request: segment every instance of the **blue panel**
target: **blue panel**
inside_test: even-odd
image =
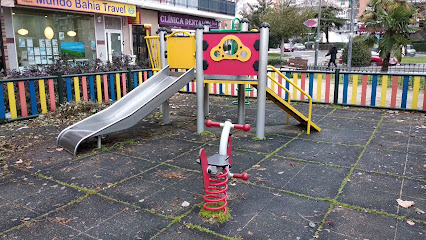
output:
[[[315,74],[311,73],[309,75],[309,94],[312,99],[313,96],[313,89],[314,75]]]
[[[223,89],[222,84],[219,84],[219,94],[222,95],[223,95]]]
[[[371,106],[375,106],[376,99],[377,85],[377,75],[373,75],[372,79],[372,83],[371,100]]]
[[[70,102],[72,101],[72,93],[71,80],[70,78],[66,78],[66,87],[67,97],[67,101]]]
[[[285,86],[288,91],[290,88],[290,83],[286,80],[284,79],[286,83]],[[286,72],[286,76],[289,80],[290,78],[290,72]],[[285,100],[288,100],[288,96],[289,98],[287,91],[285,94]]]
[[[114,79],[114,75],[112,74],[110,74],[110,95],[111,95],[110,99],[113,101],[115,101],[115,88]]]
[[[148,71],[148,76],[149,78],[152,77],[153,74],[152,71]]]
[[[31,106],[31,113],[32,115],[36,115],[38,114],[37,109],[37,104],[36,97],[35,86],[34,81],[29,81],[30,100]]]
[[[189,82],[186,86],[187,90],[187,92],[190,92],[190,86]]]
[[[133,78],[134,82],[133,80],[134,85],[133,88],[136,88],[138,85],[137,72],[134,72],[133,74]]]
[[[407,102],[407,97],[409,82],[409,76],[404,76],[403,83],[403,87],[401,103],[401,108],[406,108]]]
[[[94,102],[96,101],[95,95],[94,82],[94,77],[93,75],[89,77],[89,85],[90,91],[91,101]]]
[[[349,86],[349,76],[348,74],[344,74],[343,92],[343,104],[346,104],[347,102],[348,84]]]
[[[5,115],[5,107],[4,98],[2,84],[0,84],[0,119],[4,119],[6,118]]]

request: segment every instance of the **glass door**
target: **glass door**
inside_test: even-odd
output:
[[[143,38],[147,35],[146,34],[145,30],[142,25],[133,25],[132,33],[133,35],[133,54],[136,55],[136,59],[139,61],[144,61],[148,60],[148,53],[145,39]]]
[[[112,31],[108,30],[106,33],[108,57],[108,60],[111,61],[113,60],[113,57],[121,56],[122,54],[122,38],[121,31]]]

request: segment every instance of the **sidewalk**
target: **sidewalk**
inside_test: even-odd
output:
[[[103,141],[103,150],[95,150],[96,142],[85,143],[76,158],[55,145],[55,137],[66,126],[58,121],[43,125],[28,121],[0,125],[0,215],[0,235],[2,239],[390,239],[423,239],[426,235],[426,177],[426,114],[417,113],[353,108],[328,105],[313,105],[313,119],[323,130],[306,135],[294,119],[285,125],[285,113],[271,102],[267,101],[265,141],[255,141],[256,103],[251,103],[246,110],[246,121],[253,127],[250,132],[235,131],[233,135],[232,173],[249,172],[249,182],[238,181],[230,182],[228,192],[228,204],[233,218],[222,224],[212,224],[201,219],[198,214],[203,192],[200,166],[195,162],[200,148],[204,148],[208,156],[217,153],[221,128],[205,128],[215,135],[196,135],[196,96],[191,94],[177,94],[170,100],[172,115],[170,125],[161,125],[161,116],[155,112],[130,130],[109,135]],[[230,97],[211,97],[210,119],[216,121],[237,120],[237,109]],[[414,206],[404,208],[398,205],[396,199],[415,202]],[[307,110],[307,104],[299,103],[295,107],[303,112]],[[190,202],[188,207],[181,207],[184,201]]]

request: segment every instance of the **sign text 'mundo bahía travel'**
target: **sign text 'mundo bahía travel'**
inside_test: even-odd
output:
[[[109,2],[100,0],[17,0],[17,4],[21,5],[30,6],[68,10],[87,12],[99,13],[116,15],[136,17],[136,6],[132,5],[113,2]]]

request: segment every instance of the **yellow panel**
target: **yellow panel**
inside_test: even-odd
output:
[[[121,98],[121,91],[120,78],[120,74],[116,73],[115,79],[116,81],[116,86],[117,100],[120,100]]]
[[[80,94],[79,83],[79,79],[78,77],[74,77],[74,82],[75,98],[76,102],[80,102]]]
[[[298,73],[293,73],[293,82],[297,87],[298,83]],[[293,95],[292,99],[295,100],[297,99],[297,91],[296,87],[293,86]]]
[[[357,100],[357,96],[358,80],[358,75],[353,75],[352,86],[352,104],[356,104]]]
[[[13,82],[7,82],[8,95],[9,99],[9,104],[11,115],[11,119],[16,119],[17,117],[17,113],[16,104],[15,95],[14,86]]]
[[[44,80],[39,80],[39,89],[40,101],[42,113],[47,113],[46,95],[45,92],[45,85]]]
[[[412,109],[417,109],[417,105],[419,92],[420,84],[420,76],[416,76],[415,78],[414,76],[413,92],[412,105]]]
[[[322,74],[318,74],[317,77],[317,101],[320,102],[321,102],[322,92],[321,94],[322,90]]]
[[[101,77],[100,75],[96,75],[96,79],[97,93],[98,103],[102,103],[102,99],[101,84]]]
[[[167,58],[170,68],[178,68],[189,69],[195,67],[195,37],[171,37],[167,39]]]
[[[385,107],[386,103],[386,99],[387,89],[388,76],[387,75],[383,75],[385,76],[382,76],[381,97],[381,103],[380,105],[381,107]]]

